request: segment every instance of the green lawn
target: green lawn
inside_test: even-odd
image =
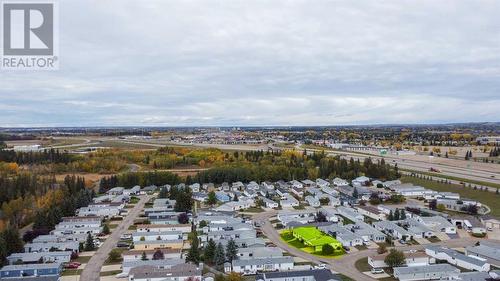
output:
[[[355,262],[355,266],[358,271],[362,272],[366,272],[371,270],[371,266],[368,263],[368,258],[366,257],[361,259],[360,259]]]
[[[492,192],[486,191],[475,190],[471,188],[460,185],[442,183],[428,180],[405,176],[400,179],[404,183],[411,183],[425,187],[436,191],[445,192],[454,192],[459,193],[461,197],[475,200],[487,205],[491,210],[491,215],[498,217],[500,217],[500,196]]]
[[[242,212],[258,213],[263,212],[265,212],[263,211],[265,210],[260,207],[251,207],[246,209],[245,208]]]
[[[109,223],[107,224],[109,228],[109,229],[113,230],[111,229],[116,229],[117,228],[119,224],[113,224]]]
[[[71,261],[73,261],[81,263],[87,263],[90,259],[93,256],[80,256],[76,259]]]
[[[337,274],[338,277],[340,277],[341,281],[355,281],[355,280],[345,275],[341,274]]]
[[[322,251],[317,251],[315,247],[306,245],[294,237],[291,230],[285,230],[280,233],[281,239],[291,246],[307,253],[323,257],[338,257],[344,254],[344,250],[339,251],[335,251],[332,255],[323,255]],[[320,230],[314,229],[318,232],[313,231],[315,230],[308,229],[312,227],[302,227],[298,228],[301,233],[305,233],[307,236],[311,233],[316,233],[322,236],[318,239],[314,240],[324,244],[335,243],[340,243],[330,236],[326,235],[319,231]]]
[[[114,270],[116,271],[112,271],[100,272],[100,276],[113,276],[118,274],[122,272],[121,270]]]
[[[436,237],[432,237],[428,238],[425,238],[432,243],[436,243],[442,241],[438,238]]]
[[[84,269],[65,269],[61,274],[61,276],[69,276],[80,275],[83,270]]]

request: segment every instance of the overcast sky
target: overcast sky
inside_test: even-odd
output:
[[[133,125],[155,126],[238,125],[323,125],[468,122],[473,121],[500,121],[500,1],[401,1],[327,1],[227,0],[223,1],[137,0],[59,1],[60,25],[60,70],[48,72],[0,72],[0,127],[17,126],[78,126]]]

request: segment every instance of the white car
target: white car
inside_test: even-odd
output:
[[[117,278],[124,278],[128,277],[128,274],[123,272],[121,273],[120,273],[114,276]]]
[[[121,240],[127,240],[132,239],[132,234],[122,234],[120,237]]]
[[[373,268],[371,271],[372,274],[380,274],[385,273],[383,269],[377,268]]]
[[[313,268],[317,269],[326,269],[326,264],[318,264],[318,265]]]

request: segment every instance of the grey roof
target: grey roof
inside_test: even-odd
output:
[[[233,261],[233,266],[237,266],[256,265],[273,264],[294,263],[294,261],[293,257],[289,256],[284,256],[286,257],[273,257],[263,258],[243,259],[238,259]]]
[[[36,269],[48,269],[58,267],[62,266],[61,265],[61,263],[42,263],[40,264],[27,264],[11,265],[7,265],[3,267],[0,271],[18,270],[31,269],[35,268]]]
[[[411,236],[411,234],[405,229],[399,226],[395,223],[392,221],[377,221],[372,224],[380,228],[396,231],[402,235],[406,235]]]
[[[470,246],[466,248],[467,253],[470,252],[478,254],[484,257],[491,258],[491,259],[500,260],[500,248],[494,247],[483,242],[478,246]]]
[[[152,266],[156,267],[163,266],[163,267],[168,266],[172,266],[185,263],[184,259],[174,259],[168,258],[170,259],[158,260],[127,260],[123,261],[123,268],[133,268],[141,266]]]
[[[142,279],[147,278],[148,280],[151,278],[165,278],[191,276],[201,276],[202,272],[199,268],[192,264],[178,264],[168,268],[159,268],[154,266],[148,265],[141,266],[132,268],[130,271],[129,275],[133,276],[136,279]]]
[[[458,280],[465,281],[483,281],[488,279],[492,277],[486,272],[463,272],[465,273],[460,273],[458,277]]]
[[[239,248],[238,251],[239,254],[252,254],[251,258],[253,258],[258,257],[256,258],[265,257],[272,257],[283,256],[283,250],[277,247],[256,247],[252,248]]]
[[[396,275],[407,274],[416,274],[425,273],[440,272],[444,273],[445,272],[454,272],[459,273],[460,271],[459,269],[448,264],[437,264],[433,265],[418,266],[406,267],[398,267],[394,268],[394,274]]]
[[[59,275],[44,275],[42,276],[32,276],[14,277],[9,277],[8,280],[11,281],[57,281],[60,279]]]
[[[456,260],[460,260],[468,263],[471,264],[479,266],[483,266],[488,262],[467,256],[456,251],[451,249],[439,246],[431,245],[430,245],[425,247],[425,248],[438,253],[440,252],[444,253],[453,258]]]
[[[38,252],[18,253],[13,253],[6,258],[9,260],[22,260],[26,262],[27,261],[38,261],[40,258],[45,257],[69,256],[71,256],[72,252],[70,251],[55,251],[51,252]]]
[[[334,276],[330,270],[326,269],[317,269],[313,270],[308,270],[292,271],[272,272],[260,274],[256,276],[256,280],[268,280],[272,279],[283,278],[302,277],[313,276],[316,281],[321,281],[336,280]]]

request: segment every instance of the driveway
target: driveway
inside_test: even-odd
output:
[[[101,246],[95,253],[89,261],[83,271],[80,277],[80,281],[99,281],[101,268],[108,257],[108,256],[112,249],[116,248],[117,243],[119,240],[121,235],[127,232],[129,226],[133,224],[134,220],[139,214],[144,207],[144,205],[153,197],[150,195],[143,195],[139,201],[134,207],[133,209],[130,209],[128,214],[122,221],[117,228],[114,229],[109,237]]]

